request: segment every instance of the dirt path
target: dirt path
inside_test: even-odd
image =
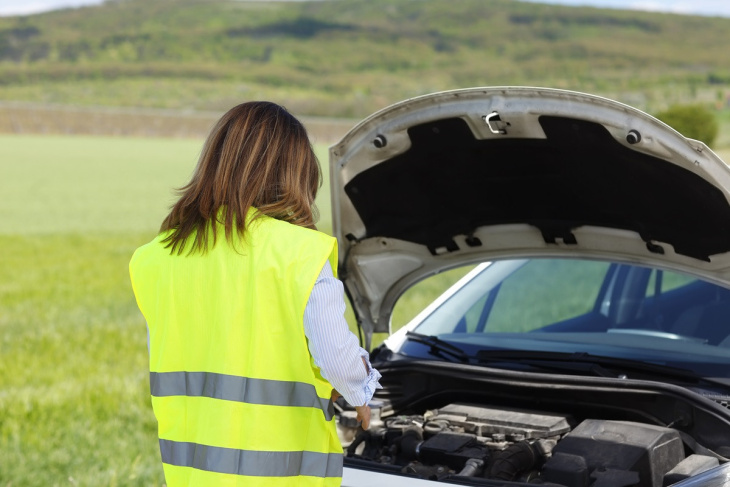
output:
[[[177,138],[205,138],[214,123],[223,114],[215,112],[190,112],[159,109],[110,108],[104,107],[92,108],[5,102],[0,104],[0,133],[23,134],[111,135],[116,136],[170,137]],[[351,120],[301,117],[315,143],[333,143],[340,139],[357,121]]]

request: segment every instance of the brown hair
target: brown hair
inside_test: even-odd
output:
[[[182,254],[188,239],[194,234],[194,243],[189,252],[205,252],[208,248],[210,232],[215,245],[216,237],[216,225],[208,225],[218,215],[219,209],[224,208],[225,237],[232,242],[234,229],[243,237],[245,230],[245,220],[248,209],[254,206],[262,214],[300,226],[314,228],[316,213],[313,203],[322,180],[319,165],[304,126],[283,107],[273,103],[260,101],[243,103],[231,109],[217,122],[207,139],[190,182],[178,190],[180,197],[162,223],[160,232],[172,231],[163,241],[172,253]]]

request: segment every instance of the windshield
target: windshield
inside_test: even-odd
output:
[[[411,330],[423,335],[436,336],[472,353],[478,350],[521,350],[580,353],[638,360],[690,369],[706,377],[730,377],[730,290],[689,275],[652,268],[604,261],[569,259],[519,259],[483,264],[445,293],[446,297],[427,314],[419,316],[420,322]]]

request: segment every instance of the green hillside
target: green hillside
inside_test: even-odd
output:
[[[399,99],[439,90],[478,85],[537,85],[573,89],[607,95],[647,110],[659,110],[674,102],[698,101],[722,107],[730,91],[730,55],[727,51],[730,19],[536,4],[513,0],[332,0],[304,2],[263,2],[227,0],[113,0],[102,5],[22,17],[0,18],[0,99],[65,104],[153,107],[217,111],[243,99],[270,98],[286,104],[297,113],[310,115],[360,117]]]

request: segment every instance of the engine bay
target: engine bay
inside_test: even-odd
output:
[[[719,455],[694,453],[686,448],[681,433],[677,429],[634,421],[586,418],[579,420],[568,414],[455,402],[439,408],[426,410],[421,414],[383,414],[376,401],[372,406],[373,418],[369,429],[365,431],[357,427],[354,411],[343,410],[339,415],[338,433],[343,444],[346,465],[378,467],[388,472],[436,481],[445,481],[469,478],[471,485],[539,484],[556,487],[663,487],[705,471],[720,464]]]

